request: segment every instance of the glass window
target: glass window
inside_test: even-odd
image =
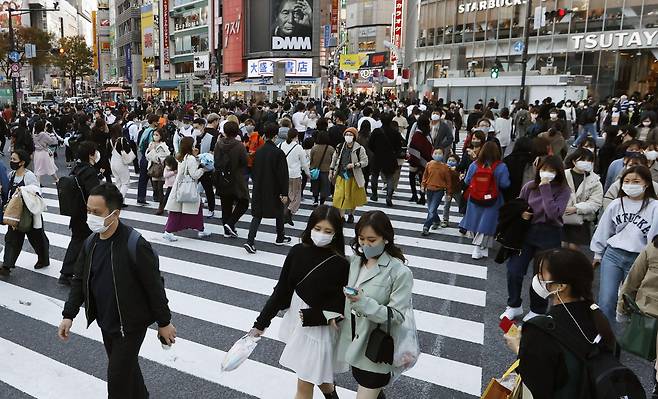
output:
[[[606,0],[590,0],[589,5],[589,9],[587,13],[587,26],[586,28],[587,32],[598,32],[602,30],[604,21],[605,11],[605,7]]]
[[[607,0],[606,7],[604,27],[604,31],[620,30],[622,25],[623,14],[622,9],[623,4],[623,0]]]
[[[622,25],[622,29],[629,30],[637,30],[641,29],[642,0],[625,0],[622,12],[623,14]]]
[[[658,27],[658,4],[645,4],[644,6],[642,18],[642,26],[645,28],[654,28]]]

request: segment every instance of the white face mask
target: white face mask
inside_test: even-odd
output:
[[[312,240],[317,247],[325,247],[329,245],[333,241],[334,235],[335,234],[329,234],[314,230],[312,230],[310,234]]]
[[[646,188],[645,185],[624,183],[622,186],[622,190],[630,197],[637,197],[641,195],[645,192]]]
[[[433,121],[439,121],[441,119],[440,115],[436,114],[432,114],[431,119]]]
[[[539,279],[539,275],[535,275],[532,280],[532,287],[536,294],[542,298],[546,300],[549,296],[558,292],[557,290],[552,292],[548,290],[547,286],[549,283],[553,283],[553,281],[543,281]]]
[[[541,180],[546,179],[550,182],[551,181],[553,181],[556,176],[557,175],[553,172],[547,171],[540,171],[539,175]]]
[[[651,125],[651,121],[644,121],[642,122],[643,126],[648,127]]]
[[[95,233],[102,233],[106,232],[109,228],[111,224],[106,226],[105,227],[105,223],[106,219],[110,217],[114,212],[106,217],[97,216],[92,214],[87,214],[87,224],[91,231]]]
[[[650,151],[645,151],[644,154],[649,161],[655,161],[658,157],[658,151],[652,150],[648,150]]]
[[[354,140],[354,136],[348,135],[349,136],[344,136],[345,142],[349,144],[353,142]]]
[[[98,164],[96,163],[100,162],[101,156],[99,151],[97,150],[95,153],[94,160],[94,164]]]
[[[588,173],[592,171],[593,167],[593,166],[592,162],[586,161],[577,161],[575,164],[576,167],[582,171]]]
[[[558,115],[559,114],[551,113],[550,116],[551,119],[557,119]]]

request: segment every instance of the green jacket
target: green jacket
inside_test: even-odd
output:
[[[384,374],[392,372],[392,366],[384,363],[373,363],[365,355],[369,337],[372,330],[381,324],[384,331],[387,318],[387,306],[392,309],[391,333],[392,337],[397,337],[397,330],[404,320],[404,316],[411,305],[413,278],[412,272],[401,260],[391,257],[385,251],[379,258],[378,265],[367,271],[367,277],[360,287],[354,287],[361,267],[361,259],[358,255],[351,258],[348,286],[358,288],[362,291],[361,299],[357,302],[352,303],[346,299],[345,314],[346,319],[341,325],[338,352],[339,361],[344,361],[354,367],[367,371]],[[353,311],[356,319],[355,336],[352,341],[351,317]]]

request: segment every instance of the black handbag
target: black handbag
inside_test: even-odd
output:
[[[391,364],[393,363],[394,349],[394,342],[393,338],[390,334],[390,330],[392,314],[391,308],[387,307],[387,327],[385,332],[381,329],[379,324],[370,334],[365,353],[366,357],[374,363],[382,363]]]

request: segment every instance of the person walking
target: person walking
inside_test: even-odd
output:
[[[50,265],[49,251],[49,241],[45,233],[43,226],[43,219],[40,213],[36,214],[33,213],[33,223],[27,232],[22,232],[17,229],[9,227],[5,235],[5,244],[3,262],[0,272],[0,276],[9,276],[11,271],[15,266],[17,260],[22,250],[25,237],[26,236],[38,258],[37,262],[34,266],[35,269],[41,269]],[[11,155],[9,164],[12,171],[9,177],[9,188],[8,199],[10,199],[15,195],[24,195],[17,192],[19,188],[34,195],[34,196],[41,199],[41,191],[39,183],[34,173],[27,169],[30,162],[30,156],[25,150],[15,150]]]
[[[371,166],[371,196],[370,198],[373,202],[378,200],[379,180],[380,174],[383,178],[386,186],[386,203],[389,208],[393,206],[392,199],[396,184],[396,176],[399,176],[399,168],[397,158],[401,151],[402,147],[402,141],[399,132],[392,128],[392,113],[382,115],[382,128],[374,130],[369,141],[369,148],[375,159],[368,159]]]
[[[33,156],[34,166],[34,173],[40,184],[42,176],[52,176],[56,183],[58,182],[57,169],[53,156],[53,151],[48,147],[58,145],[58,140],[55,135],[46,131],[46,121],[43,118],[35,123],[33,140],[35,148]]]
[[[417,194],[417,181],[422,177],[426,164],[432,160],[432,153],[433,149],[430,130],[431,130],[429,118],[425,115],[421,115],[418,120],[416,130],[411,132],[410,139],[408,143],[409,165],[409,180],[412,196],[410,202],[415,202],[421,205],[425,205],[425,197],[422,192],[418,198]]]
[[[177,241],[177,237],[173,233],[184,230],[189,229],[197,230],[199,239],[207,237],[211,234],[205,231],[202,211],[203,209],[199,194],[196,190],[196,185],[204,172],[196,158],[198,154],[198,150],[194,148],[194,139],[191,137],[183,137],[180,142],[180,153],[176,156],[179,163],[177,176],[166,204],[165,209],[169,212],[163,235],[163,239],[170,242]],[[196,192],[196,198],[187,198],[179,199],[179,192],[182,194],[192,195]]]
[[[510,113],[509,109],[505,107],[501,111],[500,116],[494,120],[495,137],[499,140],[501,147],[501,152],[503,157],[505,156],[507,147],[511,144],[512,140],[512,121],[510,118]]]
[[[164,181],[163,185],[164,195],[161,199],[158,209],[155,214],[157,215],[161,215],[164,213],[164,209],[170,195],[173,186],[175,182],[178,169],[178,162],[174,156],[170,155],[165,158],[164,163],[163,177]]]
[[[351,367],[352,375],[358,384],[357,397],[361,399],[374,399],[383,397],[382,390],[391,381],[393,365],[385,363],[374,363],[366,353],[371,332],[390,317],[391,327],[390,336],[396,337],[406,316],[411,312],[413,277],[411,270],[405,265],[405,258],[400,248],[395,245],[393,225],[387,215],[381,211],[371,211],[363,214],[356,225],[352,248],[355,254],[351,258],[347,286],[357,291],[356,295],[345,293],[346,299],[343,315],[348,319],[341,323],[338,349],[339,361],[346,361]]]
[[[140,132],[138,139],[139,174],[138,184],[137,203],[139,205],[149,205],[146,200],[147,186],[150,179],[148,172],[148,168],[149,162],[146,157],[146,152],[150,144],[153,140],[153,133],[156,131],[159,118],[154,114],[150,114],[147,119],[148,125],[144,130]]]
[[[165,141],[163,138],[165,134],[164,128],[158,128],[152,135],[152,141],[149,145],[145,154],[145,156],[148,162],[147,170],[151,180],[151,184],[153,188],[153,200],[157,203],[161,203],[164,195],[163,189],[164,183],[164,161],[170,154],[169,148]]]
[[[302,173],[306,174],[306,176],[310,176],[309,161],[305,151],[299,143],[299,134],[294,128],[289,130],[286,141],[277,146],[286,154],[288,173],[289,189],[288,194],[289,202],[284,213],[284,221],[289,225],[294,226],[293,215],[296,214],[300,207],[302,195]]]
[[[103,341],[108,358],[107,377],[108,399],[126,398],[147,399],[149,394],[144,382],[138,360],[139,351],[150,325],[157,321],[159,337],[168,345],[172,345],[176,338],[176,330],[172,323],[163,281],[159,269],[158,256],[147,241],[133,229],[120,222],[120,215],[123,198],[115,185],[104,183],[94,188],[89,194],[87,223],[94,233],[85,242],[76,264],[70,292],[62,313],[63,319],[58,328],[58,335],[61,340],[68,341],[73,321],[83,304],[88,325],[96,320],[101,330]]]
[[[318,386],[326,399],[338,399],[334,384],[334,374],[347,371],[347,365],[337,361],[338,324],[343,318],[345,303],[343,288],[347,283],[350,265],[345,256],[345,242],[343,234],[343,220],[337,208],[321,205],[311,213],[306,227],[301,236],[301,242],[290,249],[282,268],[278,282],[250,332],[252,336],[261,336],[279,311],[287,309],[279,330],[279,335],[286,344],[279,362],[283,366],[294,371],[298,377],[296,399],[312,399],[314,386]]]
[[[530,264],[537,253],[546,250],[560,247],[564,213],[571,195],[571,191],[567,183],[561,158],[555,155],[546,157],[539,163],[534,180],[525,184],[521,190],[519,197],[528,203],[529,209],[522,214],[522,218],[531,221],[531,226],[524,239],[523,246],[520,253],[513,255],[507,262],[507,281],[508,297],[506,310],[501,314],[500,319],[506,317],[511,320],[520,317],[523,313],[521,293],[524,277]],[[530,310],[522,320],[526,321],[546,312],[547,301],[530,290]]]
[[[422,230],[422,236],[428,236],[430,228],[436,230],[441,224],[441,220],[438,211],[441,201],[445,195],[452,196],[456,188],[453,184],[453,175],[449,167],[445,162],[443,148],[436,148],[433,153],[433,161],[428,163],[423,175],[421,183],[421,191],[427,193],[427,204],[428,214]]]
[[[331,183],[329,179],[329,175],[331,167],[331,162],[335,151],[334,147],[329,143],[331,139],[329,133],[325,132],[318,132],[315,143],[310,152],[310,171],[311,189],[314,200],[313,206],[315,207],[324,203],[331,194]]]
[[[368,165],[368,159],[366,151],[357,141],[357,132],[355,128],[347,128],[344,133],[344,138],[345,142],[338,147],[332,158],[329,179],[335,182],[335,188],[333,198],[333,205],[341,210],[341,214],[347,214],[347,223],[354,223],[354,213],[357,207],[365,205],[367,201],[365,189],[365,178],[362,169]]]
[[[209,130],[206,121],[201,118],[197,118],[194,123],[195,130],[199,132],[195,139],[195,147],[199,152],[199,154],[209,154],[210,158],[213,158],[213,153],[216,143],[216,136],[214,136],[212,130]],[[204,191],[209,213],[206,217],[211,220],[215,214],[216,199],[213,184],[213,172],[210,170],[206,170],[199,181]]]
[[[598,303],[601,309],[611,323],[615,320],[615,313],[618,297],[618,288],[627,275],[638,254],[645,248],[650,240],[658,234],[658,203],[650,172],[646,166],[632,166],[624,171],[621,177],[622,186],[618,198],[611,202],[601,216],[589,248],[594,252],[593,266],[600,265],[600,278]]]
[[[291,238],[285,235],[285,229],[283,215],[284,208],[289,202],[288,194],[289,190],[288,168],[285,153],[276,147],[273,141],[277,135],[279,127],[276,122],[267,122],[264,126],[264,136],[266,140],[262,147],[254,155],[254,162],[252,172],[253,183],[251,208],[252,218],[247,241],[243,246],[248,253],[256,254],[255,240],[262,218],[274,218],[276,222],[276,238],[275,245],[281,246],[291,242]]]
[[[100,154],[100,158],[99,162],[95,164],[95,166],[105,178],[107,182],[111,182],[111,171],[109,159],[109,154],[107,150],[109,141],[110,141],[109,128],[103,117],[96,119],[90,133],[89,139],[95,143]]]
[[[458,227],[469,232],[473,239],[473,259],[480,259],[488,257],[488,250],[493,244],[499,210],[504,202],[503,191],[510,185],[509,174],[506,164],[502,163],[499,147],[493,142],[486,142],[481,148],[475,161],[471,163],[464,178],[464,182],[468,187],[468,195],[465,215]]]
[[[62,265],[58,282],[63,285],[70,285],[73,276],[75,263],[82,248],[84,240],[92,233],[87,224],[87,210],[85,205],[88,201],[89,194],[93,188],[99,185],[103,177],[94,166],[98,152],[95,143],[88,141],[79,143],[77,147],[78,153],[76,156],[77,160],[75,165],[72,169],[70,175],[75,177],[80,187],[84,202],[80,204],[79,211],[70,217],[69,228],[71,231],[71,239],[67,248]],[[114,126],[113,131],[118,127]]]
[[[130,185],[130,172],[129,167],[136,156],[136,155],[128,139],[123,136],[121,127],[117,123],[110,129],[111,133],[111,138],[109,143],[110,161],[110,165],[113,177],[116,185],[125,199]]]
[[[225,238],[238,238],[236,224],[249,207],[249,191],[246,180],[244,177],[247,170],[247,151],[243,144],[237,138],[241,132],[236,122],[227,122],[224,126],[224,136],[218,140],[214,150],[215,166],[215,184],[220,197],[222,208],[222,219]]]

